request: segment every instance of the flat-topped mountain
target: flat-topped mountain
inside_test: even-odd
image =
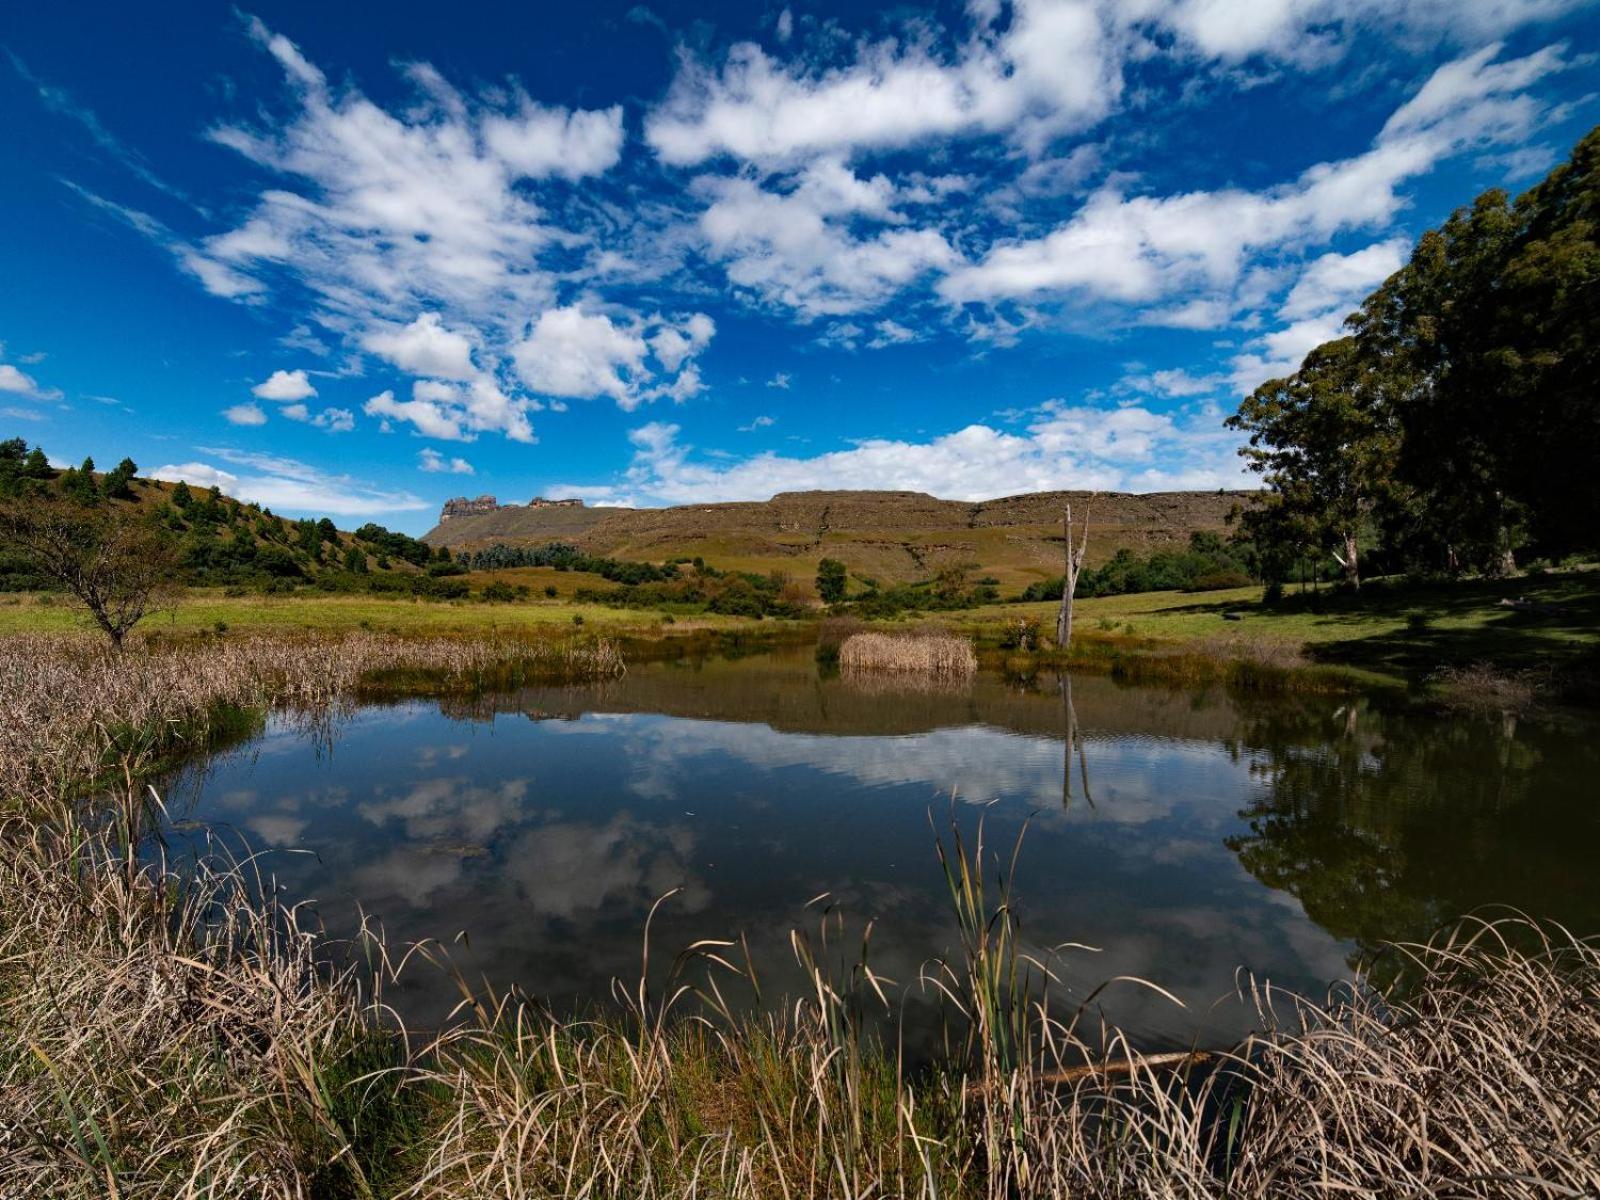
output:
[[[1049,491],[975,502],[945,500],[917,491],[812,491],[781,493],[766,501],[684,505],[657,509],[498,505],[480,512],[451,511],[423,540],[466,551],[496,544],[533,545],[560,540],[597,554],[641,562],[700,556],[719,568],[811,574],[822,557],[840,558],[857,575],[872,576],[889,583],[925,578],[944,565],[961,564],[1015,586],[1061,573],[1061,519],[1069,502],[1076,518],[1091,520],[1090,563],[1101,563],[1123,546],[1138,551],[1183,545],[1195,530],[1225,532],[1228,512],[1250,494],[1243,492],[1100,493]]]

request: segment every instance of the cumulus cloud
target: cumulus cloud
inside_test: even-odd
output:
[[[1223,318],[1256,253],[1315,245],[1343,231],[1385,225],[1404,204],[1398,185],[1428,170],[1447,155],[1523,137],[1537,123],[1543,107],[1519,90],[1566,65],[1555,47],[1503,63],[1492,62],[1500,48],[1493,46],[1438,69],[1417,94],[1393,115],[1368,151],[1352,158],[1313,166],[1292,183],[1260,191],[1198,191],[1172,196],[1127,196],[1116,182],[1100,188],[1071,219],[1044,236],[1001,242],[974,264],[953,271],[938,284],[940,293],[955,304],[1078,294],[1088,300],[1144,306],[1189,293],[1171,323],[1193,327]],[[1214,293],[1207,303],[1191,293]]]
[[[282,416],[293,421],[310,425],[331,433],[340,433],[353,431],[355,424],[355,416],[351,410],[339,408],[330,408],[314,413],[304,404],[290,404],[280,410]]]
[[[267,421],[267,415],[261,407],[253,403],[242,403],[222,410],[222,416],[231,424],[250,427],[263,426]]]
[[[290,371],[280,369],[273,372],[268,379],[252,388],[252,393],[259,398],[277,402],[292,402],[301,401],[317,395],[316,389],[309,381],[306,370],[300,369]]]
[[[1340,56],[1354,34],[1364,29],[1423,44],[1439,40],[1469,43],[1499,36],[1524,24],[1549,19],[1576,7],[1581,0],[1495,0],[1489,3],[1462,4],[1452,0],[1418,0],[1400,5],[1383,0],[1276,0],[1271,4],[1252,0],[1167,0],[1146,8],[1151,23],[1170,32],[1191,50],[1229,64],[1259,55],[1301,65],[1318,65]]]
[[[424,448],[418,452],[418,470],[427,473],[448,473],[466,475],[473,475],[475,471],[471,463],[460,457],[447,458],[431,448]]]
[[[160,465],[149,473],[151,478],[172,482],[181,481],[204,488],[217,487],[225,494],[248,503],[258,503],[279,512],[339,516],[362,516],[429,509],[429,503],[408,492],[379,489],[346,475],[332,474],[294,459],[227,448],[197,447],[203,454],[242,469],[236,472],[204,460]]]
[[[580,304],[547,310],[534,323],[527,336],[511,350],[519,378],[538,394],[560,398],[608,396],[626,411],[659,396],[682,400],[700,390],[700,377],[691,360],[708,344],[716,328],[710,318],[698,312],[680,322],[616,319],[602,312],[586,312]],[[677,378],[660,381],[648,361],[652,356],[662,372],[677,372]]]
[[[954,267],[961,259],[942,233],[934,229],[899,227],[900,214],[889,205],[893,194],[882,177],[864,182],[835,161],[811,165],[788,190],[779,191],[743,177],[706,177],[697,182],[696,193],[710,200],[698,223],[708,256],[723,264],[728,280],[763,304],[793,310],[806,320],[876,308],[922,277]],[[864,222],[888,222],[890,226],[869,232],[858,230]]]
[[[825,488],[898,489],[928,492],[949,499],[977,500],[1032,491],[1081,488],[1140,491],[1252,486],[1237,463],[1237,437],[1219,428],[1221,413],[1207,406],[1179,416],[1136,405],[1109,408],[1051,403],[1037,410],[1022,434],[1012,434],[978,423],[921,442],[869,438],[843,449],[803,458],[767,452],[734,462],[697,460],[675,424],[653,421],[630,432],[635,456],[619,490],[673,504],[767,499],[776,492]]]
[[[602,174],[618,163],[624,139],[621,107],[584,111],[536,104],[516,85],[463,94],[428,63],[403,68],[416,102],[400,110],[382,107],[353,86],[336,84],[291,41],[251,18],[248,32],[280,66],[294,107],[286,119],[216,126],[209,137],[278,176],[235,227],[196,243],[180,242],[155,223],[145,232],[169,242],[184,268],[217,296],[248,301],[281,284],[302,288],[313,299],[308,318],[323,331],[417,379],[459,385],[455,393],[369,401],[369,411],[416,425],[419,432],[458,440],[493,431],[524,442],[533,440],[527,414],[540,406],[534,398],[508,392],[512,351],[538,335],[543,316],[571,319],[557,299],[563,278],[625,270],[615,249],[598,245],[584,226],[602,210],[581,201],[565,204],[570,220],[555,222],[544,200],[551,190]],[[575,364],[547,372],[536,364],[516,373],[549,383],[552,396],[611,396],[628,406],[650,397],[649,386],[680,400],[700,389],[699,375],[680,372],[708,342],[713,326],[703,317],[676,330],[683,343],[661,340],[652,366],[611,346],[600,350],[613,369]],[[611,307],[611,317],[630,340],[654,336],[664,323]],[[292,337],[297,345],[323,344],[303,320]],[[286,392],[263,397],[296,404],[307,397]],[[330,429],[345,418],[327,416]]]
[[[391,325],[370,332],[361,340],[364,347],[405,371],[432,378],[460,381],[472,380],[478,373],[472,357],[472,339],[464,333],[444,327],[439,313],[430,312],[421,315],[405,326]]]

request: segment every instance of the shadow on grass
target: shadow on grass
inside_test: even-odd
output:
[[[1591,572],[1440,586],[1389,587],[1355,596],[1321,596],[1319,608],[1295,596],[1285,607],[1301,607],[1327,618],[1359,620],[1380,617],[1404,621],[1403,627],[1306,646],[1306,653],[1316,661],[1420,678],[1442,667],[1485,663],[1504,671],[1548,671],[1570,683],[1582,676],[1593,676],[1600,667],[1600,577]],[[1519,598],[1541,605],[1542,611],[1503,606],[1501,600]]]

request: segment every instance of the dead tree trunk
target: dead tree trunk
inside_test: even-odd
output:
[[[1347,531],[1343,536],[1344,553],[1333,552],[1333,556],[1343,569],[1346,581],[1354,590],[1360,591],[1360,580],[1357,536],[1354,531]]]
[[[1072,632],[1074,598],[1079,576],[1086,552],[1089,533],[1089,522],[1086,515],[1080,546],[1073,548],[1073,524],[1070,504],[1067,504],[1064,518],[1064,547],[1065,569],[1062,597],[1057,622],[1057,644],[1064,651],[1069,650]]]

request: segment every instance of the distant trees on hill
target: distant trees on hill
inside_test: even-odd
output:
[[[1347,321],[1348,335],[1317,348],[1293,375],[1261,384],[1227,423],[1250,436],[1244,452],[1269,489],[1243,516],[1244,529],[1260,549],[1265,573],[1282,580],[1289,562],[1310,551],[1333,555],[1351,586],[1359,586],[1365,557],[1376,549],[1393,565],[1415,573],[1508,573],[1524,555],[1552,558],[1600,547],[1600,173],[1600,128],[1581,139],[1569,159],[1513,202],[1502,190],[1488,191],[1420,239],[1408,263],[1375,291]]]

